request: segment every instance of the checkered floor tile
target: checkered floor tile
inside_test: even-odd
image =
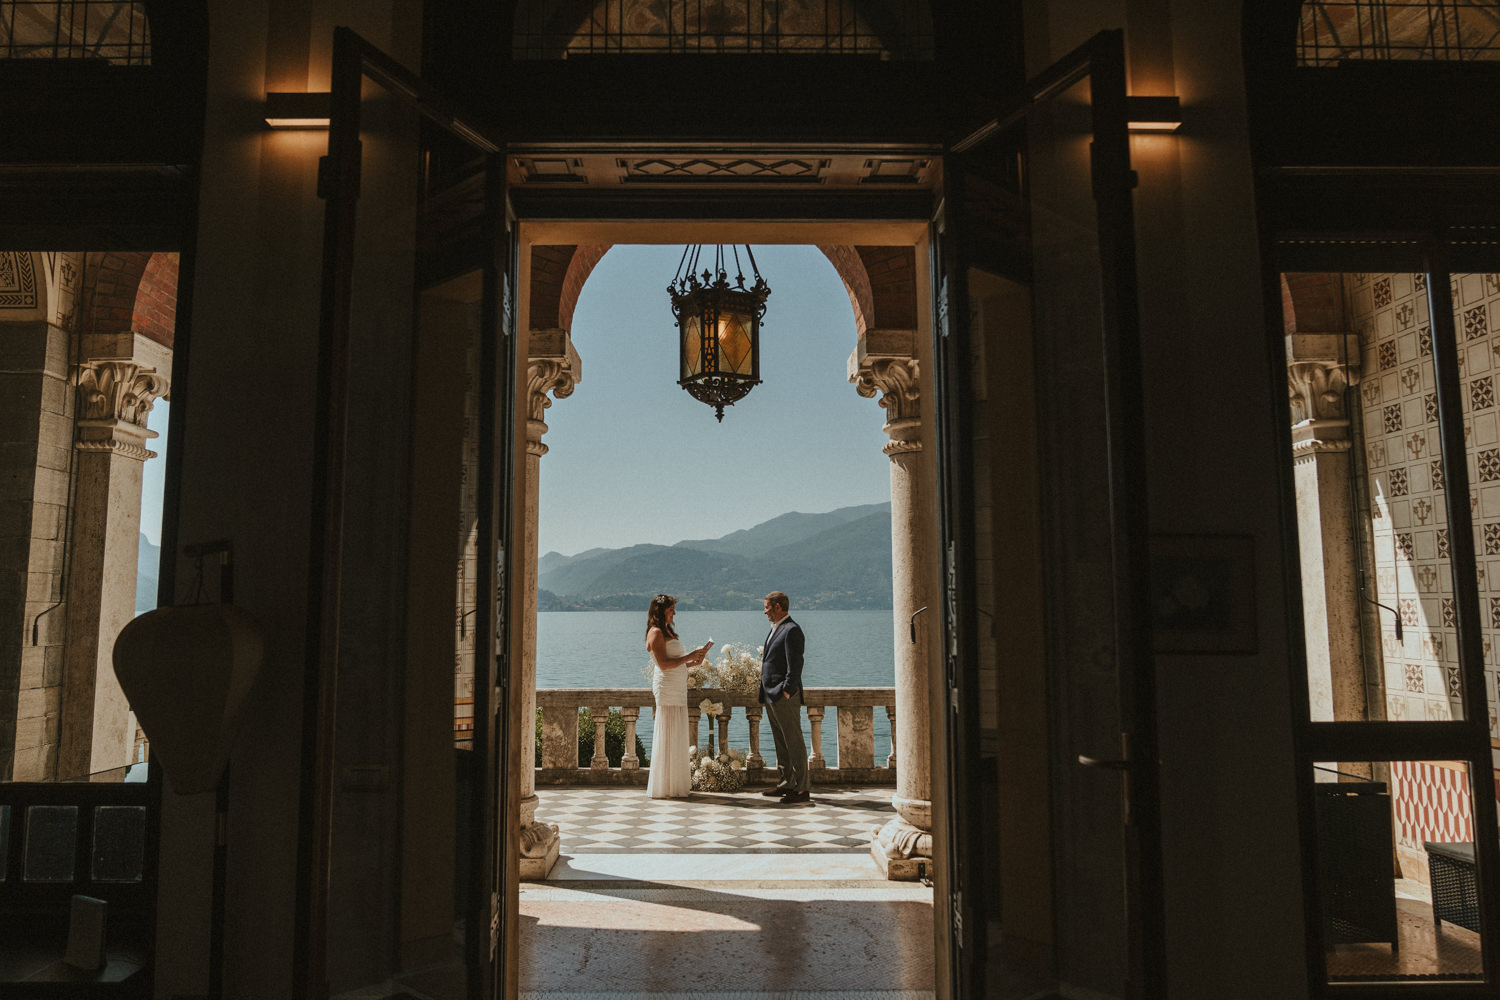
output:
[[[894,816],[890,787],[837,788],[814,787],[811,803],[789,806],[750,790],[738,793],[695,793],[682,800],[652,800],[639,787],[615,788],[538,788],[537,820],[559,825],[563,854],[617,854],[746,852],[867,853],[872,832]]]

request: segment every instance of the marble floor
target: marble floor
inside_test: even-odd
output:
[[[603,789],[539,788],[538,819],[562,827],[562,857],[546,881],[523,883],[520,889],[521,939],[521,997],[526,1000],[625,1000],[818,998],[822,1000],[924,1000],[933,996],[932,889],[920,883],[892,883],[881,878],[868,852],[869,832],[891,817],[890,789],[816,789],[812,804],[789,807],[753,794],[695,795],[688,800],[653,802],[638,788]]]

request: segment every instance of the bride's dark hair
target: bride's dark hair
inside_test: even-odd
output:
[[[648,609],[647,619],[646,634],[654,627],[659,629],[670,638],[678,638],[677,632],[666,622],[666,611],[675,605],[677,599],[665,594],[658,594],[652,599]]]

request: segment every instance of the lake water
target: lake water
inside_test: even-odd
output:
[[[645,611],[638,612],[542,612],[538,614],[537,653],[537,688],[649,688],[649,657],[644,647]],[[892,611],[794,610],[792,616],[802,628],[806,639],[803,680],[808,687],[894,687],[894,629]],[[673,623],[689,649],[711,638],[716,642],[711,658],[726,644],[761,646],[770,625],[760,611],[682,611]],[[890,751],[890,726],[883,709],[876,707],[874,723],[875,760],[881,765]],[[829,710],[823,722],[823,752],[831,765],[836,763],[836,714]],[[748,746],[748,726],[741,711],[731,716],[730,745],[743,750]],[[759,750],[769,764],[775,759],[769,724],[762,721]],[[649,754],[651,750],[651,711],[644,710],[636,729]],[[804,716],[804,734],[811,732]]]

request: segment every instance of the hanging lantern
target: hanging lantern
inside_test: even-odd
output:
[[[668,288],[679,330],[680,376],[678,382],[693,397],[715,408],[718,421],[722,421],[724,407],[744,397],[759,381],[759,332],[770,290],[759,273],[749,247],[744,247],[752,269],[753,282],[746,288],[744,273],[737,273],[735,285],[729,283],[722,244],[716,248],[713,270],[705,267],[700,277],[697,273],[702,246],[686,246],[677,274]],[[736,271],[740,271],[738,247],[732,247]]]

